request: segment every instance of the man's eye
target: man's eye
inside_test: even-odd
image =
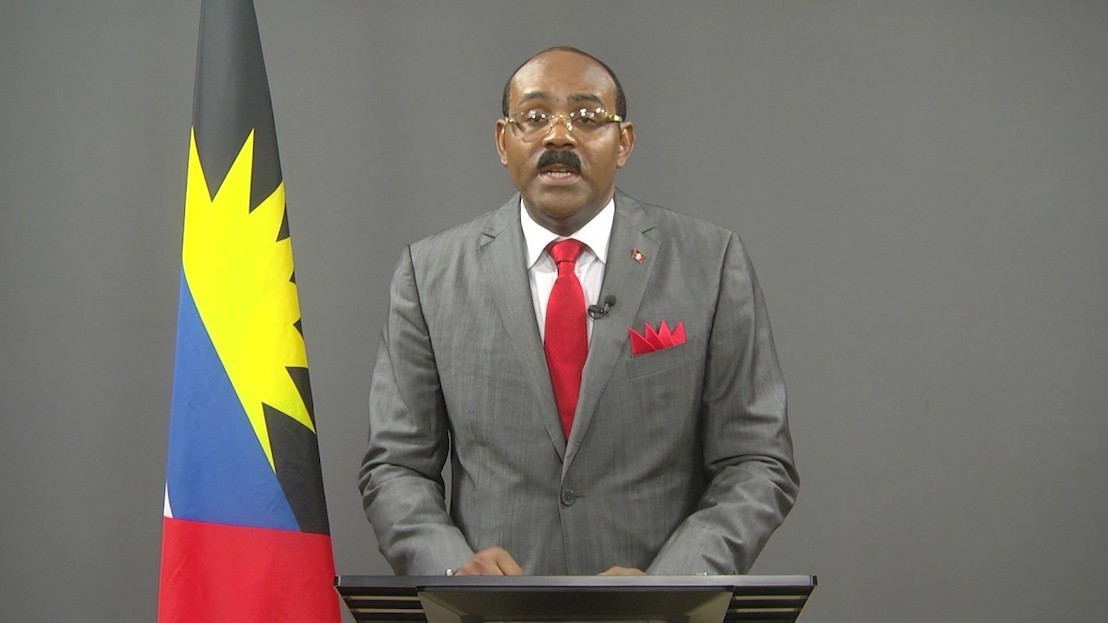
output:
[[[549,122],[547,114],[540,111],[531,111],[524,116],[521,121],[525,125],[533,127],[538,127],[548,125]]]
[[[575,114],[573,120],[573,124],[585,127],[596,125],[598,120],[594,112],[586,109],[582,109]]]

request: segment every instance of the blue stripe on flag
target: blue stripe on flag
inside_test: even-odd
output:
[[[182,274],[174,382],[169,441],[167,488],[173,516],[182,519],[243,526],[292,530],[300,529],[295,517],[203,324],[185,280]]]

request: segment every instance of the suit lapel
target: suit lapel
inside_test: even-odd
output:
[[[632,326],[658,255],[659,243],[655,235],[653,222],[642,209],[638,202],[621,193],[616,194],[616,210],[599,301],[603,301],[609,294],[615,296],[616,303],[605,317],[595,320],[588,356],[583,373],[582,388],[563,466],[563,477],[566,473],[594,416],[599,399],[615,366],[628,352],[628,327]],[[642,254],[642,264],[634,258],[635,250]]]
[[[535,316],[525,260],[525,245],[519,221],[520,200],[518,194],[503,207],[490,215],[485,225],[477,254],[493,300],[534,394],[542,421],[560,458],[564,460],[566,443],[560,422]]]

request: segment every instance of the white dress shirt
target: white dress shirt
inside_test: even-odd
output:
[[[545,314],[550,294],[557,277],[557,267],[546,249],[552,241],[568,238],[550,231],[532,219],[521,199],[520,208],[521,225],[525,240],[530,288],[540,335],[545,341]],[[603,279],[610,236],[614,220],[614,198],[592,220],[568,237],[584,243],[585,247],[576,262],[575,272],[583,288],[586,305],[597,305]],[[593,319],[586,314],[588,336],[591,341]]]

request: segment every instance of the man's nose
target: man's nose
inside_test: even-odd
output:
[[[551,125],[544,137],[544,144],[550,146],[572,145],[576,142],[569,117],[557,116],[552,119]]]

